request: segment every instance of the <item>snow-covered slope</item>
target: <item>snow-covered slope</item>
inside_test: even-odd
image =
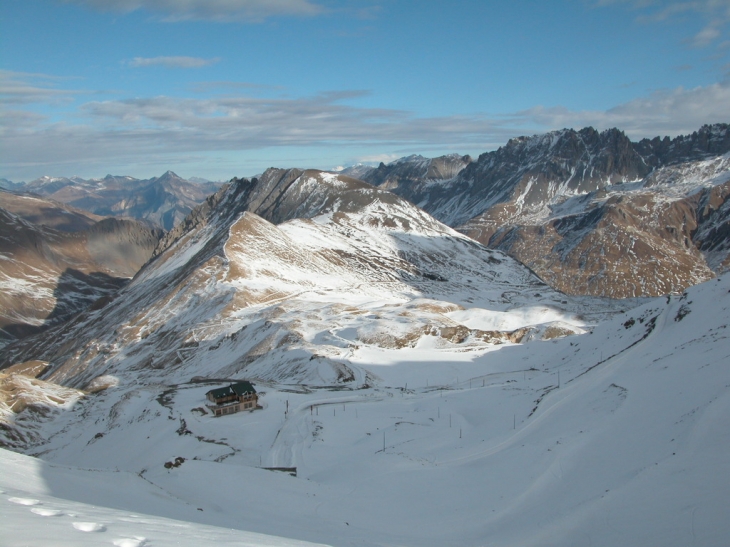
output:
[[[185,509],[182,502],[161,498],[156,487],[129,473],[96,471],[91,474],[86,470],[48,464],[36,459],[0,449],[0,466],[3,470],[0,482],[0,516],[4,525],[0,529],[0,542],[6,547],[81,547],[107,545],[118,547],[197,547],[208,545],[239,547],[317,547],[311,543],[242,531],[238,529],[209,526],[183,521]],[[178,520],[159,516],[160,512],[177,514]],[[94,501],[90,503],[72,501],[79,497]],[[145,509],[156,514],[145,515]]]
[[[339,390],[258,382],[261,410],[216,419],[204,411],[204,395],[212,383],[164,385],[122,383],[83,400],[43,424],[48,440],[27,449],[52,465],[2,453],[5,472],[0,477],[0,512],[23,523],[49,521],[60,545],[86,540],[85,532],[97,538],[148,538],[163,545],[184,526],[164,517],[196,523],[184,525],[193,538],[208,525],[338,545],[493,546],[638,545],[723,546],[730,535],[730,468],[727,417],[730,410],[730,341],[730,276],[722,276],[677,296],[654,300],[605,322],[581,336],[468,351],[442,346],[426,336],[414,348],[352,347],[351,360],[378,380],[371,385]],[[3,528],[13,544],[42,544],[45,527]],[[473,327],[495,320],[472,312]],[[296,468],[296,476],[263,468]],[[165,461],[181,463],[166,469]]]

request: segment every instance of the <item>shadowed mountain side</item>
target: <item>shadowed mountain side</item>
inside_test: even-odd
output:
[[[110,294],[126,283],[149,258],[162,233],[159,229],[144,226],[136,221],[109,219],[98,222],[86,230],[69,233],[33,224],[0,208],[0,327],[14,336],[23,336],[49,326],[80,311],[99,298]]]
[[[110,297],[129,282],[128,278],[113,277],[101,272],[93,272],[89,274],[69,268],[63,272],[56,282],[56,286],[54,291],[55,307],[45,318],[42,325],[33,325],[25,323],[9,324],[4,325],[2,329],[13,337],[19,339],[42,332],[69,319],[80,311],[96,303],[100,306]],[[16,302],[14,306],[17,310],[22,310],[22,302]]]
[[[0,190],[0,207],[34,224],[45,226],[64,232],[76,232],[88,229],[103,218],[90,212],[77,209],[68,205],[35,195],[23,194],[17,194]]]
[[[357,172],[358,178],[378,187],[390,190],[413,202],[417,203],[416,195],[433,183],[453,179],[474,160],[469,156],[460,156],[456,154],[452,154],[431,159],[416,155],[405,157],[386,165],[382,161],[377,168],[366,169],[362,168],[353,172],[353,177]]]

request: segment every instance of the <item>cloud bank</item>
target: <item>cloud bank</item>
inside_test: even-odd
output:
[[[553,128],[593,126],[599,129],[618,127],[634,138],[657,136],[685,134],[693,132],[705,123],[730,122],[730,83],[722,82],[703,87],[689,89],[659,90],[646,97],[641,97],[604,111],[573,111],[560,106],[547,108],[539,106],[517,113],[516,119],[537,124],[542,127]]]

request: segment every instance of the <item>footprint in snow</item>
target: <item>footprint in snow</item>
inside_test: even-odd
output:
[[[28,498],[12,497],[7,499],[8,501],[15,504],[30,506],[35,505],[39,505],[40,501],[36,499]]]
[[[131,538],[124,538],[118,539],[113,541],[113,545],[117,547],[143,547],[146,543],[146,538],[138,536]]]
[[[106,530],[105,526],[101,524],[92,522],[74,522],[73,526],[76,530],[84,532],[102,532]]]
[[[31,512],[41,516],[48,517],[60,516],[63,515],[62,511],[58,510],[40,507],[35,507],[31,509]]]

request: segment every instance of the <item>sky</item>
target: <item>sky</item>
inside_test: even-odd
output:
[[[691,133],[706,123],[730,122],[730,0],[462,0],[1,0],[0,5],[0,176],[16,182],[47,175],[97,178],[110,174],[149,178],[171,169],[182,176],[221,180],[254,175],[272,166],[329,169],[360,163],[387,162],[413,153],[433,157],[451,153],[477,155],[505,144],[509,138],[589,125],[601,130],[617,127],[633,139]]]

